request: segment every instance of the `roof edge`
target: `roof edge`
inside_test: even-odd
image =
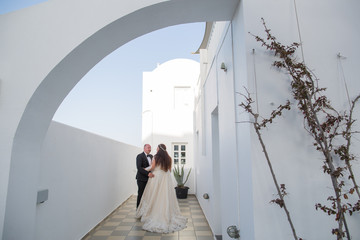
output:
[[[193,52],[193,54],[198,54],[200,53],[200,49],[205,49],[207,46],[209,39],[213,24],[213,22],[206,22],[205,30],[203,39],[197,51]]]

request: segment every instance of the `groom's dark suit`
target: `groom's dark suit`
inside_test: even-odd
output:
[[[149,166],[150,166],[146,155],[143,151],[142,153],[138,154],[136,158],[137,173],[136,176],[138,188],[137,206],[137,208],[140,203],[141,198],[147,183],[149,177],[148,176],[149,172],[144,169],[145,168]],[[153,157],[150,153],[149,155],[152,160]]]

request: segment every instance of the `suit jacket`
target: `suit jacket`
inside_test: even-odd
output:
[[[148,173],[150,173],[143,168],[145,168],[149,166],[148,160],[145,153],[143,151],[142,153],[138,154],[136,158],[136,164],[137,170],[136,179],[140,181],[144,181],[147,182],[148,180]],[[151,159],[154,157],[150,154],[149,154]]]

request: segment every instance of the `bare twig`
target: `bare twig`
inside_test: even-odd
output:
[[[262,136],[260,132],[261,128],[266,127],[266,123],[271,123],[276,117],[281,115],[284,109],[290,110],[290,104],[289,100],[285,105],[280,105],[277,110],[273,111],[270,118],[262,120],[262,123],[258,123],[258,119],[259,115],[253,112],[251,105],[254,101],[252,100],[250,95],[247,89],[244,89],[247,91],[247,95],[241,94],[246,99],[246,103],[241,103],[240,106],[245,109],[248,113],[254,117],[254,121],[252,124],[254,128],[257,135],[265,156],[269,169],[271,173],[274,184],[277,190],[277,195],[281,198],[270,201],[277,204],[282,208],[283,208],[285,212],[295,240],[301,240],[301,238],[298,238],[296,233],[295,228],[292,222],[290,214],[288,210],[285,202],[284,197],[287,194],[285,190],[285,184],[279,184],[276,177],[272,164],[265,145],[263,141]]]
[[[354,211],[360,211],[360,200],[357,203],[353,204],[348,201],[347,193],[351,194],[356,191],[360,199],[359,187],[356,182],[351,166],[350,161],[354,159],[354,155],[350,154],[351,138],[352,134],[356,132],[351,130],[353,122],[352,115],[355,104],[359,99],[360,95],[354,100],[348,116],[345,113],[341,114],[334,109],[326,96],[322,94],[327,90],[318,86],[318,79],[312,71],[306,66],[304,62],[298,62],[294,55],[300,43],[293,43],[288,46],[284,45],[277,41],[265,24],[264,18],[262,19],[266,34],[266,40],[258,36],[253,35],[256,40],[267,49],[274,52],[275,56],[279,57],[279,60],[274,61],[273,65],[279,69],[285,70],[291,77],[291,83],[292,95],[297,102],[297,106],[304,116],[304,126],[306,131],[313,137],[316,150],[320,151],[324,157],[324,163],[323,168],[325,173],[329,174],[335,194],[327,199],[331,201],[332,206],[328,207],[321,204],[316,204],[316,209],[320,209],[328,213],[336,215],[335,219],[338,223],[338,228],[332,230],[332,233],[337,236],[338,240],[342,240],[346,233],[348,239],[350,239],[350,233],[346,223],[345,213],[348,212],[351,216]],[[343,179],[347,169],[354,186],[349,192],[343,190],[345,183]],[[334,149],[333,142],[337,136],[343,136],[346,143]],[[346,164],[342,166],[335,167],[334,163],[333,154],[338,155]],[[340,135],[340,132],[344,125],[346,126],[344,131]],[[345,227],[345,232],[342,228]]]

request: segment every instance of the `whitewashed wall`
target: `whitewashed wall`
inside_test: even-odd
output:
[[[221,84],[225,78],[219,68],[219,63],[223,60],[234,73],[235,122],[250,120],[238,104],[243,100],[236,92],[244,92],[243,87],[247,87],[259,105],[259,115],[266,117],[273,109],[290,97],[287,76],[275,70],[271,65],[274,56],[261,47],[248,32],[265,37],[260,17],[264,17],[267,24],[279,41],[288,44],[299,40],[295,11],[294,1],[272,1],[252,0],[241,2],[231,22],[232,42],[227,42],[228,30],[222,23],[215,25],[208,48],[204,53],[202,78],[196,116],[204,119],[196,119],[197,143],[201,161],[196,162],[198,199],[215,233],[218,225],[213,219],[216,213],[212,207],[214,203],[211,198],[207,200],[200,199],[203,191],[216,192],[215,187],[208,184],[210,177],[215,183],[216,177],[208,172],[214,172],[213,142],[211,132],[211,112],[214,108],[213,98],[217,98],[221,102],[216,84]],[[306,239],[332,239],[331,229],[337,227],[333,217],[314,209],[316,203],[325,203],[328,196],[332,194],[330,178],[322,172],[322,156],[313,149],[312,141],[304,130],[302,117],[294,106],[292,110],[279,119],[267,129],[263,131],[263,136],[280,183],[286,184],[289,195],[286,199],[299,237]],[[347,110],[347,99],[342,77],[345,76],[349,92],[351,98],[360,93],[360,83],[358,79],[357,69],[360,63],[359,59],[360,49],[358,45],[360,34],[356,25],[360,17],[356,12],[360,7],[360,3],[356,1],[341,2],[335,1],[296,1],[306,64],[313,69],[320,80],[320,86],[327,87],[327,93],[335,106],[340,110]],[[220,157],[220,168],[227,168],[229,173],[237,166],[238,180],[237,184],[229,182],[229,187],[237,186],[233,191],[238,191],[238,204],[239,222],[235,223],[239,228],[241,239],[291,239],[292,234],[284,212],[277,206],[269,203],[275,196],[276,191],[256,135],[248,123],[238,123],[234,129],[237,133],[237,162],[236,166],[228,164]],[[360,237],[359,227],[360,217],[359,214],[347,218],[352,236],[355,240]],[[225,62],[229,56],[222,55],[222,49],[233,48],[233,61]],[[341,59],[344,75],[340,71],[340,62],[336,55],[340,52],[346,59]],[[359,156],[359,141],[354,139],[354,151]],[[355,173],[360,177],[360,164],[354,161]],[[223,229],[227,226],[224,218],[221,224]],[[228,117],[225,111],[225,116],[219,112],[219,118]],[[221,175],[219,179],[229,178],[229,175]],[[236,210],[236,206],[226,206]],[[360,117],[358,110],[355,118]],[[227,133],[220,131],[220,136]]]
[[[294,106],[293,110],[287,113],[264,132],[264,138],[280,182],[285,184],[290,195],[287,199],[298,235],[305,239],[327,239],[334,238],[331,234],[331,229],[337,227],[334,218],[314,209],[316,203],[327,203],[326,198],[333,193],[329,177],[322,172],[322,156],[313,150],[312,141],[304,130],[302,117]],[[327,87],[327,94],[333,101],[334,106],[341,110],[346,110],[346,101],[343,82],[340,78],[337,54],[340,53],[348,58],[343,63],[351,98],[360,93],[360,84],[357,78],[357,70],[359,63],[360,48],[357,43],[360,39],[360,33],[353,22],[359,22],[360,18],[354,9],[360,9],[360,4],[356,1],[341,2],[335,1],[296,1],[299,22],[304,51],[304,58],[307,65],[316,72],[321,87]],[[275,239],[288,239],[291,234],[289,227],[283,212],[279,208],[268,203],[274,196],[275,191],[256,136],[252,132],[252,154],[253,172],[255,235],[256,239],[270,238]],[[270,66],[274,58],[259,45],[250,34],[246,34],[246,42],[248,85],[251,92],[255,92],[254,73],[256,68],[257,90],[257,100],[259,104],[259,113],[266,117],[273,108],[272,103],[277,106],[289,97],[289,87],[287,77]],[[299,42],[298,32],[294,2],[284,1],[246,1],[243,6],[245,31],[264,36],[264,30],[260,20],[262,16],[279,41],[289,44],[295,41]],[[359,228],[360,220],[358,215],[347,218],[353,239],[360,238]],[[358,178],[360,173],[359,165],[355,164]],[[353,147],[357,154],[359,148]],[[252,55],[252,49],[255,49],[255,55]],[[301,60],[301,51],[297,55]],[[360,143],[355,140],[355,144]]]
[[[36,222],[36,240],[45,240],[80,239],[110,213],[137,191],[135,176],[136,172],[135,156],[143,149],[106,138],[78,129],[56,122],[52,122],[49,129],[44,143],[40,165],[40,172],[38,190],[49,189],[49,197],[47,201],[37,205]]]
[[[199,63],[193,60],[187,59],[176,59],[165,62],[151,72],[143,72],[143,100],[142,139],[144,144],[148,143],[152,145],[152,154],[156,154],[157,145],[161,143],[166,144],[168,153],[173,157],[172,143],[187,143],[185,171],[185,175],[192,168],[188,181],[185,185],[189,187],[189,193],[193,194],[196,192],[194,162],[198,160],[194,158],[193,135],[193,111],[194,105],[193,101],[194,91],[194,86],[199,77]],[[189,95],[182,98],[175,96],[175,88],[181,88],[186,86]],[[188,104],[188,107],[175,107],[183,101]]]
[[[223,235],[224,240],[229,238],[226,232],[227,227],[231,225],[238,225],[239,221],[239,188],[236,137],[235,110],[234,101],[235,97],[234,88],[234,81],[232,45],[232,32],[230,22],[217,22],[211,34],[208,49],[201,51],[201,77],[200,86],[198,86],[196,113],[196,121],[195,132],[199,135],[197,138],[197,160],[196,164],[197,176],[197,196],[212,229],[214,235]],[[223,62],[228,70],[219,69]],[[204,199],[202,195],[206,193],[209,195],[209,199]]]
[[[213,69],[209,63],[210,70],[206,79],[205,77],[204,84],[201,88],[202,95],[199,94],[202,99],[198,103],[195,113],[196,119],[195,131],[200,136],[196,138],[197,140],[196,156],[197,161],[195,163],[197,191],[197,197],[207,219],[214,233],[221,236],[221,226],[220,224],[221,220],[220,213],[216,214],[214,210],[221,210],[218,201],[221,195],[217,188],[215,188],[215,184],[219,183],[219,179],[214,179],[214,172],[219,172],[219,168],[214,167],[215,162],[212,158],[212,136],[211,113],[216,110],[218,102],[216,72],[214,67]],[[210,197],[207,201],[203,196],[206,192]],[[200,119],[203,114],[205,119]]]

